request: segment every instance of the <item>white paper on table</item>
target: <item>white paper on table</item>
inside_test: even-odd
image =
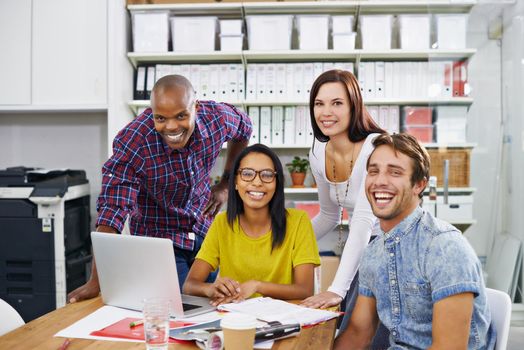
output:
[[[137,340],[129,339],[94,336],[90,335],[91,332],[98,330],[128,317],[142,318],[142,313],[137,311],[130,310],[111,306],[103,306],[87,316],[55,334],[55,337],[77,338],[101,340],[136,342],[144,342]]]
[[[244,313],[252,315],[259,319],[267,322],[276,321],[286,324],[298,323],[302,325],[310,325],[320,323],[339,316],[339,313],[317,309],[312,309],[301,306],[280,300],[274,299],[267,297],[260,297],[251,299],[238,303],[232,303],[221,305],[217,308],[220,310]]]
[[[212,311],[206,313],[190,317],[180,317],[174,318],[175,320],[185,322],[201,323],[214,321],[221,318],[224,315],[216,311]]]
[[[144,342],[140,340],[95,336],[90,335],[91,332],[99,330],[119,321],[125,318],[142,318],[143,316],[142,312],[105,305],[66,328],[55,334],[56,337],[76,338],[115,341],[138,342]],[[212,321],[221,317],[219,313],[215,311],[207,313],[188,318],[176,318],[176,320],[199,323],[200,322]]]

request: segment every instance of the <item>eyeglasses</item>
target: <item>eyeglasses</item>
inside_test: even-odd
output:
[[[241,168],[237,171],[240,177],[243,181],[250,182],[252,182],[255,178],[257,174],[258,174],[261,181],[265,183],[270,183],[274,181],[276,176],[277,172],[270,169],[264,169],[257,171],[251,168]]]

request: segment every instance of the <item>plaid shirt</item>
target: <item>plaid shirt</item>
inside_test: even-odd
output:
[[[97,203],[98,218],[97,225],[109,226],[121,233],[126,217],[130,215],[130,230],[134,235],[170,238],[176,247],[192,251],[194,244],[194,237],[190,238],[189,231],[205,237],[212,219],[203,215],[204,209],[210,197],[210,173],[224,143],[230,140],[249,140],[252,129],[251,122],[246,114],[227,104],[210,101],[199,101],[196,114],[195,129],[186,146],[178,150],[172,150],[165,143],[154,127],[152,110],[148,108],[118,133],[113,142],[113,154],[103,166],[102,190]]]

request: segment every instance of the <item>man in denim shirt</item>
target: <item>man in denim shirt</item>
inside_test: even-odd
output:
[[[359,349],[368,347],[379,319],[389,329],[391,349],[493,349],[496,337],[491,322],[480,264],[471,246],[456,228],[434,217],[420,208],[420,202],[429,174],[429,155],[412,136],[405,134],[389,135],[385,134],[377,137],[373,143],[375,147],[368,160],[365,189],[374,214],[379,220],[375,228],[379,236],[367,247],[361,261],[359,295],[348,329],[336,340],[335,349]]]

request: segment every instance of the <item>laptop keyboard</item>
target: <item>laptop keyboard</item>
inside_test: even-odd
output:
[[[201,307],[198,305],[189,304],[185,303],[182,303],[183,308],[184,312],[192,310]]]

